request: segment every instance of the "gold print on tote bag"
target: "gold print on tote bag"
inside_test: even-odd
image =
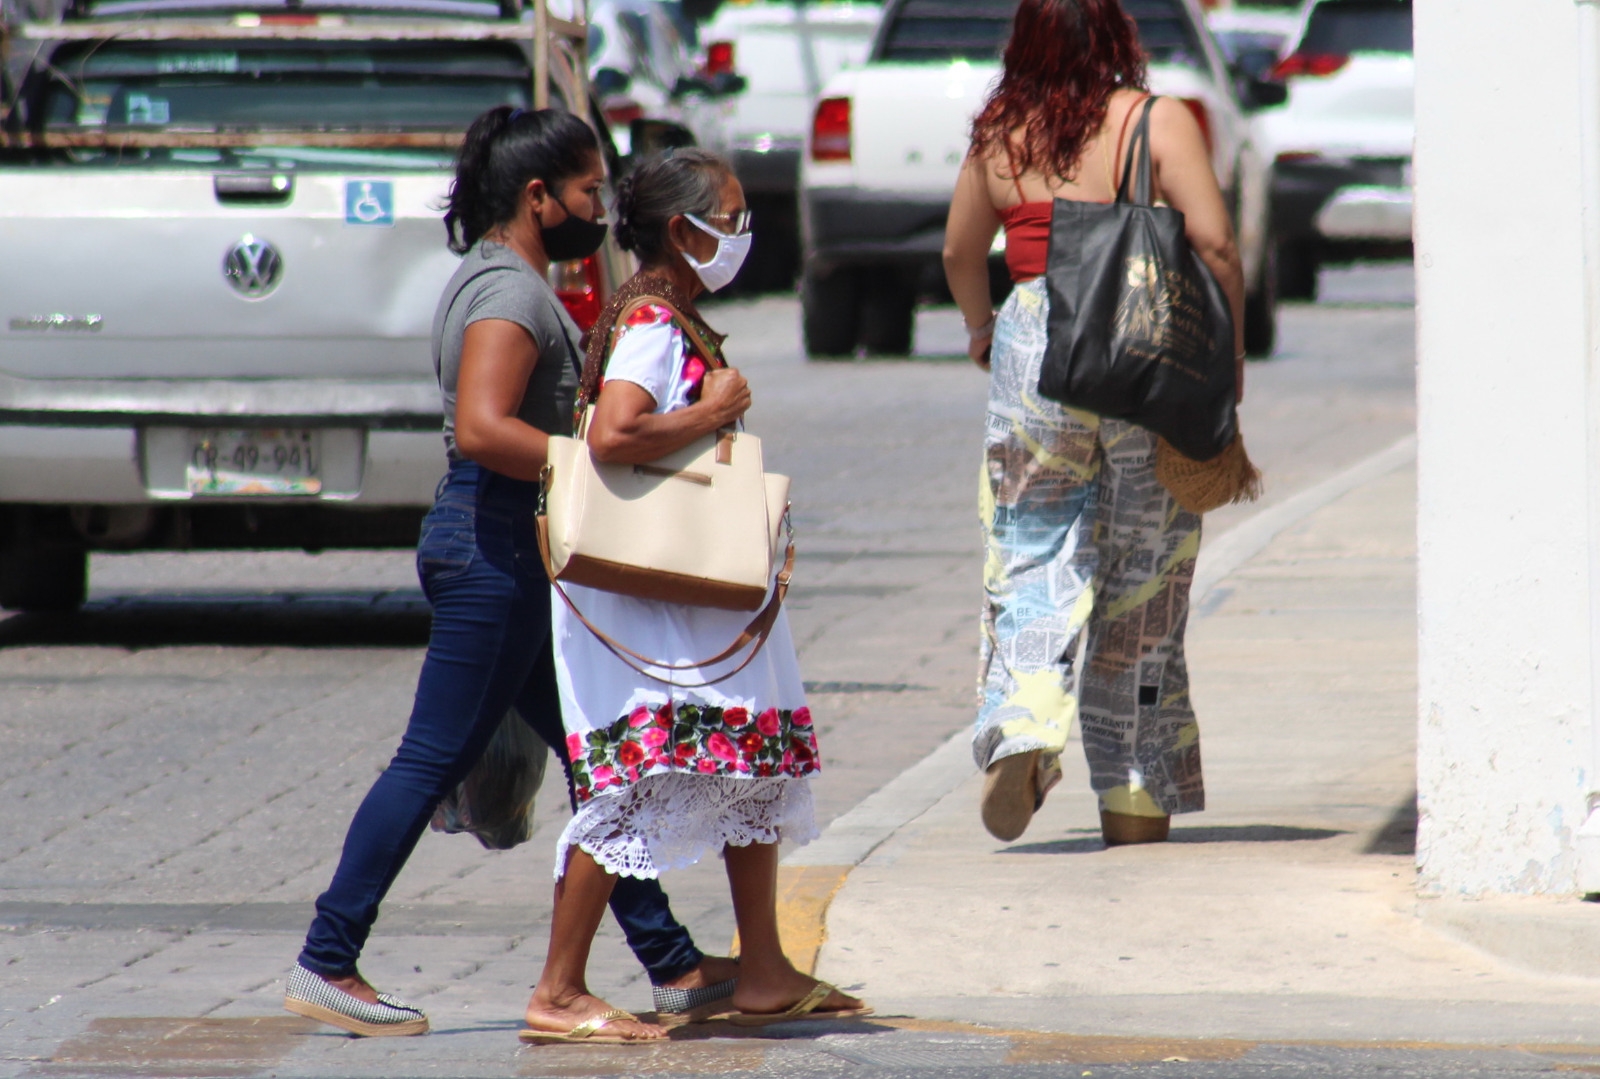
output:
[[[1156,358],[1162,363],[1198,381],[1205,381],[1205,373],[1176,360],[1174,356],[1203,354],[1211,346],[1211,335],[1203,299],[1184,274],[1164,269],[1156,259],[1144,255],[1127,259],[1125,278],[1127,289],[1119,305],[1114,323],[1116,335],[1144,346],[1134,348],[1138,353]]]

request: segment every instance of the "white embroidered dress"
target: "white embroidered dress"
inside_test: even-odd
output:
[[[786,614],[780,612],[764,649],[743,671],[716,685],[690,689],[647,678],[620,661],[553,595],[553,643],[559,691],[579,808],[559,840],[554,875],[563,875],[571,846],[581,847],[612,873],[654,878],[663,870],[687,866],[729,844],[807,842],[817,835],[809,778],[821,765]],[[640,654],[673,664],[694,662],[720,653],[747,625],[751,614],[637,599],[581,586],[565,585],[573,601],[597,627]],[[658,414],[684,407],[696,398],[707,367],[662,307],[639,308],[617,331],[604,378],[638,384],[656,401]],[[743,651],[732,660],[700,670],[654,672],[681,685],[707,681],[728,672],[748,655]]]

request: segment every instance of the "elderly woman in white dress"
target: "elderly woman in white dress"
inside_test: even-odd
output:
[[[637,670],[621,661],[555,596],[553,640],[578,810],[561,837],[556,859],[557,895],[545,968],[527,1009],[525,1041],[634,1041],[664,1037],[664,1032],[588,994],[584,976],[589,949],[617,875],[651,878],[716,852],[724,856],[742,948],[732,1019],[749,1024],[796,1018],[866,1014],[862,1002],[796,970],[783,953],[776,922],[776,875],[779,842],[803,843],[816,836],[810,781],[821,763],[788,624],[781,611],[764,648],[739,672],[728,676],[748,654],[697,670]],[[590,452],[602,462],[647,464],[740,420],[752,401],[745,378],[722,361],[722,337],[705,324],[692,302],[704,289],[720,289],[735,276],[750,244],[749,219],[741,187],[723,160],[703,150],[674,150],[640,164],[620,185],[616,217],[617,240],[640,257],[641,271],[619,289],[592,332],[582,399],[596,402],[588,433]],[[593,624],[634,651],[673,664],[698,662],[722,652],[750,621],[746,613],[661,603],[568,584],[567,595]]]

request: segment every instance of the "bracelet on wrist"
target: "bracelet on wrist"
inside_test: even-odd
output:
[[[991,315],[988,320],[979,326],[975,327],[963,320],[964,325],[970,341],[975,341],[992,335],[997,319],[995,315]]]

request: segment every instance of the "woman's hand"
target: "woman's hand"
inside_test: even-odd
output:
[[[968,352],[969,358],[980,368],[986,371],[990,370],[990,357],[992,346],[993,334],[992,327],[989,332],[980,336],[969,337]]]
[[[647,464],[683,448],[706,435],[737,423],[751,405],[751,392],[741,372],[726,368],[709,371],[703,381],[699,401],[667,413],[656,413],[657,401],[644,388],[626,381],[605,382],[588,430],[588,442],[594,459],[603,463]]]
[[[718,427],[734,426],[751,406],[752,398],[747,381],[738,370],[730,367],[713,370],[707,373],[702,383],[700,405],[719,418]]]

